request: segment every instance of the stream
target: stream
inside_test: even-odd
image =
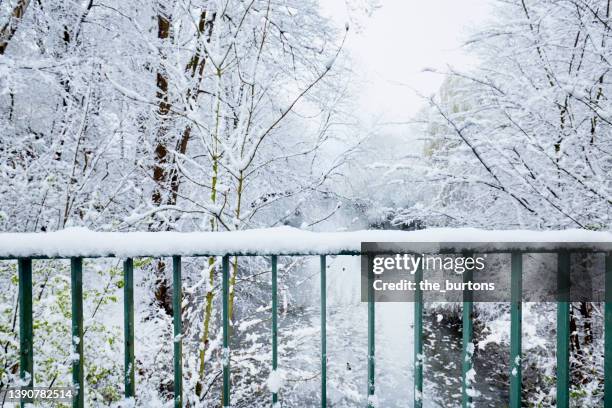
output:
[[[367,378],[367,304],[360,301],[359,259],[355,257],[335,257],[328,262],[328,385],[329,407],[348,407],[361,406],[365,401]],[[376,394],[380,407],[388,408],[413,406],[413,305],[409,303],[376,303]],[[427,306],[424,318],[425,354],[424,379],[424,407],[457,407],[461,405],[461,320],[449,318],[428,313]],[[508,379],[496,376],[500,364],[507,368],[508,356],[506,350],[496,351],[496,347],[488,346],[486,353],[476,350],[474,358],[476,377],[475,388],[479,395],[474,398],[474,407],[502,407],[508,405]],[[308,305],[300,319],[309,319],[313,328],[320,326],[318,274],[314,274],[309,291],[303,291],[297,296],[304,305]],[[310,352],[316,362],[319,338],[312,338]],[[319,378],[309,386],[311,392],[319,395]],[[306,269],[315,271],[318,265],[315,261]],[[318,398],[309,399],[302,404],[315,403]]]

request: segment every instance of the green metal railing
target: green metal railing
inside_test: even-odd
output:
[[[535,249],[511,253],[511,317],[510,340],[510,408],[521,408],[521,314],[523,253],[544,252]],[[18,258],[19,299],[20,377],[27,388],[34,386],[32,289],[32,259],[40,257]],[[78,392],[72,407],[84,407],[83,303],[83,257],[71,257],[72,345],[78,358],[72,360],[73,385]],[[569,408],[570,388],[570,304],[568,296],[557,301],[557,408]],[[133,283],[134,265],[132,257],[123,262],[124,280],[124,338],[125,356],[124,389],[126,398],[136,398],[134,347],[134,288]],[[181,301],[182,295],[181,256],[174,255],[173,260],[174,392],[175,407],[183,407],[182,372],[182,340]],[[230,292],[229,256],[258,256],[258,254],[224,254],[192,255],[195,256],[222,256],[222,334],[223,344],[222,363],[223,369],[222,402],[224,407],[230,407],[230,324],[228,300]],[[604,362],[604,408],[612,408],[612,301],[612,252],[605,252],[605,296],[604,327],[605,331]],[[462,390],[462,408],[471,406],[473,393],[470,375],[474,347],[472,342],[473,322],[473,300],[470,293],[464,293],[463,305]],[[362,254],[358,251],[346,251],[339,253],[319,253],[320,260],[321,318],[321,407],[327,407],[326,291],[326,257],[340,255],[363,255],[369,257],[370,273],[373,254]],[[417,285],[414,307],[414,407],[422,408],[423,399],[423,295]],[[375,306],[372,285],[368,287],[367,406],[372,407],[375,393]],[[271,368],[275,371],[278,367],[278,306],[277,289],[278,285],[277,256],[310,256],[314,254],[284,254],[271,255],[272,291],[272,357]],[[570,252],[560,251],[558,255],[558,282],[568,284],[570,268]],[[279,396],[276,392],[271,395],[272,404],[278,403]],[[416,271],[416,281],[422,280],[422,269]],[[463,275],[466,282],[472,278],[471,272]],[[493,253],[505,251],[487,251]]]

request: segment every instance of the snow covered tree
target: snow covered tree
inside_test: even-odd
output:
[[[346,159],[322,151],[337,135],[334,125],[343,98],[345,63],[337,60],[346,32],[333,32],[314,1],[281,2],[224,0],[114,1],[99,3],[90,0],[73,3],[52,0],[43,2],[4,2],[0,7],[0,125],[10,137],[0,137],[0,191],[1,195],[0,226],[4,231],[47,231],[76,226],[105,230],[232,230],[287,223],[297,213],[305,224],[316,223],[322,216],[315,200],[325,198],[331,181]],[[217,259],[186,265],[186,278],[192,290],[187,290],[183,313],[188,316],[185,352],[198,357],[185,363],[193,372],[193,393],[188,398],[216,400],[212,393],[203,395],[212,385],[216,387],[216,372],[204,362],[214,357],[217,334]],[[147,290],[142,317],[161,338],[170,335],[171,289],[164,259],[142,265],[148,276],[140,285]],[[159,355],[157,360],[139,367],[150,399],[169,398],[169,384],[158,374],[171,363],[165,350],[172,344],[159,341],[149,352]],[[241,273],[270,265],[239,265],[235,258],[232,263],[232,288]],[[232,307],[257,304],[248,294],[232,290]]]
[[[439,94],[429,99],[430,109],[426,113],[430,134],[432,123],[437,123],[434,140],[427,155],[429,163],[422,168],[417,167],[417,176],[433,183],[423,183],[423,189],[430,190],[450,181],[463,184],[464,199],[441,200],[435,195],[425,212],[434,214],[444,206],[448,224],[514,227],[606,229],[610,227],[610,173],[612,162],[609,155],[611,145],[607,72],[610,49],[606,45],[609,40],[608,1],[549,1],[531,2],[518,0],[498,3],[491,26],[476,33],[468,44],[480,58],[480,65],[471,72],[446,71],[448,79]],[[436,160],[450,161],[441,166]],[[480,208],[482,212],[469,209]]]

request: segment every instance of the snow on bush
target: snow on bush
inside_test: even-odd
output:
[[[266,381],[266,384],[271,393],[278,393],[283,386],[285,381],[285,373],[282,369],[277,369],[271,371]]]

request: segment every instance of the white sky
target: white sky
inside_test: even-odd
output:
[[[426,68],[444,69],[449,65],[459,69],[468,67],[476,62],[461,49],[461,45],[473,27],[483,23],[487,16],[491,0],[377,0],[380,6],[371,17],[357,16],[361,29],[358,33],[353,23],[347,42],[346,50],[353,60],[358,82],[365,82],[359,86],[358,111],[366,121],[376,120],[393,122],[408,120],[424,104],[411,87],[426,95],[434,93],[444,79],[438,74],[422,72]],[[341,28],[349,18],[345,1],[361,3],[365,0],[320,0],[323,13],[330,17]]]

